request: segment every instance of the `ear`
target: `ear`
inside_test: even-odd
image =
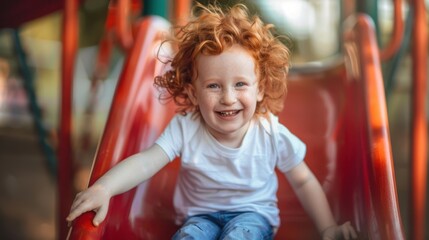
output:
[[[264,98],[264,91],[259,88],[258,89],[257,102],[261,102]]]
[[[185,89],[186,92],[191,102],[194,106],[197,106],[198,104],[196,95],[195,86],[194,88],[193,84],[189,83],[190,84],[186,84]]]

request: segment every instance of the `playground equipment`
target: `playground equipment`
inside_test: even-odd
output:
[[[280,115],[281,121],[307,143],[309,148],[307,161],[323,185],[330,201],[337,220],[351,220],[363,238],[376,239],[405,239],[398,208],[385,104],[379,60],[389,58],[397,50],[402,27],[395,28],[393,40],[387,49],[379,53],[371,24],[365,16],[359,16],[350,21],[344,33],[344,59],[323,68],[293,69],[289,77],[289,92],[285,105],[285,111]],[[90,180],[90,185],[102,174],[123,158],[147,146],[156,139],[173,114],[174,106],[159,104],[152,85],[153,76],[159,69],[152,52],[159,40],[156,34],[166,30],[167,24],[160,19],[147,18],[137,24],[136,39],[122,39],[124,49],[132,48],[123,71],[112,106],[107,125],[99,146]],[[152,179],[136,188],[113,199],[107,220],[98,229],[91,225],[92,213],[83,214],[74,224],[69,235],[69,239],[113,239],[117,238],[160,239],[168,238],[177,228],[173,223],[174,213],[171,203],[171,195],[180,161],[176,160]],[[415,12],[413,28],[413,135],[412,164],[411,239],[424,239],[424,230],[427,144],[425,106],[427,68],[427,36],[425,7],[423,0],[411,0],[410,5]],[[74,62],[78,39],[77,22],[77,6],[83,0],[66,0],[64,6],[62,98],[58,156],[60,160],[58,177],[60,213],[60,238],[64,240],[67,230],[64,219],[71,205],[73,172],[71,142],[71,96]],[[299,205],[285,180],[280,176],[279,202],[283,224],[276,239],[313,239],[318,234]],[[20,23],[1,21],[15,27]],[[3,13],[4,19],[19,19],[8,17]],[[129,32],[128,26],[124,25],[125,33]],[[61,3],[54,8],[62,8]],[[395,0],[395,6],[401,1]]]
[[[345,58],[321,69],[309,69],[292,72],[289,77],[289,91],[285,104],[285,109],[280,115],[280,120],[302,139],[308,146],[307,162],[323,186],[332,205],[334,214],[338,221],[351,220],[363,239],[404,239],[404,235],[397,200],[384,93],[378,50],[371,21],[363,15],[358,15],[355,19],[350,21],[344,35],[345,41]],[[152,144],[174,114],[174,106],[159,104],[157,90],[152,86],[154,76],[159,70],[155,53],[159,45],[159,34],[169,29],[167,24],[158,18],[146,17],[138,25],[138,34],[126,62],[118,84],[104,132],[96,155],[89,185],[124,158]],[[174,212],[172,204],[172,195],[180,162],[176,159],[153,177],[132,190],[112,198],[107,219],[98,227],[94,227],[91,222],[94,215],[91,211],[84,214],[75,221],[69,233],[69,239],[169,239],[178,227],[174,223]],[[279,175],[280,183],[278,196],[282,224],[275,239],[318,239],[318,233],[310,220],[306,215],[283,176]]]

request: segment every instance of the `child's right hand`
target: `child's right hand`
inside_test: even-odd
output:
[[[93,222],[94,226],[98,226],[105,218],[107,214],[109,203],[111,196],[109,192],[103,185],[99,184],[94,184],[94,185],[83,191],[77,194],[71,207],[70,213],[66,219],[69,223],[82,214],[89,211],[95,211],[96,213],[95,218],[94,216]]]

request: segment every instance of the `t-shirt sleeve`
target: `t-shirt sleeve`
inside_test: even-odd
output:
[[[293,134],[283,125],[279,124],[278,129],[278,136],[277,140],[278,156],[277,167],[281,172],[285,173],[293,168],[303,161],[306,153],[306,146],[298,137]]]
[[[173,160],[178,156],[180,156],[181,148],[182,150],[183,140],[183,129],[182,122],[179,118],[182,116],[176,115],[171,121],[168,125],[164,131],[160,136],[155,142],[158,145],[162,148],[169,158],[171,162]]]

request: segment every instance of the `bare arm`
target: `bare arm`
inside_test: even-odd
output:
[[[75,199],[72,205],[70,213],[66,220],[70,222],[83,213],[92,210],[96,211],[97,213],[93,220],[94,225],[96,226],[103,221],[107,213],[110,198],[116,195],[127,191],[136,186],[140,183],[150,178],[169,162],[169,158],[161,148],[156,144],[144,151],[131,156],[125,159],[111,169],[99,179],[89,188],[77,194]]]
[[[338,226],[334,219],[326,196],[320,184],[312,172],[308,167],[304,161],[285,174],[302,205],[314,222],[324,240],[327,239],[336,239],[342,236],[346,239],[352,238],[356,238],[357,234],[349,222],[342,225]]]

